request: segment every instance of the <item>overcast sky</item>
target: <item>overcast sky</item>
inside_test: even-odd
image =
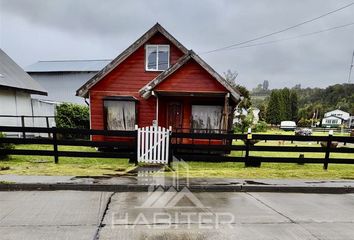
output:
[[[85,59],[111,59],[115,57],[157,22],[158,22],[188,48],[200,53],[236,43],[279,30],[336,9],[352,2],[352,0],[202,0],[167,0],[142,0],[138,1],[106,0],[0,0],[0,47],[11,57],[23,67],[40,60]],[[354,50],[354,24],[347,27],[307,37],[260,46],[221,51],[200,56],[221,74],[229,69],[239,72],[238,82],[250,89],[265,80],[269,80],[271,88],[291,87],[300,82],[301,86],[324,87],[337,83],[347,82],[352,51]],[[354,5],[348,8],[302,26],[252,43],[277,40],[317,31],[354,22]]]

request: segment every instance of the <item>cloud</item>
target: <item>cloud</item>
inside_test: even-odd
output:
[[[165,28],[187,47],[199,52],[215,49],[268,33],[317,16],[349,3],[349,1],[315,0],[302,1],[282,0],[256,0],[252,1],[242,0],[237,1],[227,0],[170,0],[138,1],[94,0],[0,0],[0,46],[12,57],[23,66],[45,59],[64,59],[113,58],[128,46],[156,22],[160,22]],[[220,73],[230,69],[239,71],[239,82],[252,88],[265,79],[269,80],[272,87],[292,86],[299,82],[304,86],[326,86],[332,84],[345,82],[349,68],[350,55],[354,47],[354,26],[305,38],[262,46],[224,51],[201,56]],[[354,22],[354,6],[311,23],[265,40],[268,41],[315,31],[338,25]]]

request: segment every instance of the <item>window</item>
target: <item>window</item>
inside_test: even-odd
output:
[[[192,128],[195,129],[201,129],[216,130],[221,128],[222,117],[222,113],[223,107],[221,106],[199,105],[192,105]]]
[[[134,130],[136,122],[136,113],[135,102],[133,101],[126,101],[108,100],[104,100],[105,118],[106,129],[109,130]]]
[[[169,68],[169,45],[146,45],[146,70],[149,71],[163,71]]]

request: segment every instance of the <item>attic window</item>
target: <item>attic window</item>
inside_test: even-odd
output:
[[[169,68],[170,60],[169,61],[170,53],[169,55],[170,49],[169,45],[146,45],[146,70],[149,71],[163,71]]]

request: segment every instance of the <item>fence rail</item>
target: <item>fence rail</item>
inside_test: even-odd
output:
[[[100,130],[76,129],[70,129],[51,127],[53,128],[29,127],[0,126],[0,132],[23,132],[23,138],[0,138],[0,143],[27,144],[41,144],[52,145],[52,150],[38,150],[16,149],[0,149],[0,154],[21,155],[53,156],[55,164],[59,162],[59,157],[76,157],[99,158],[128,158],[134,160],[135,158],[135,146],[134,141],[113,141],[109,142],[105,141],[94,141],[78,139],[58,139],[58,134],[79,134],[92,136],[96,135],[109,136],[116,136],[121,138],[132,139],[136,139],[136,131],[122,131]],[[110,151],[87,152],[73,151],[63,151],[59,150],[58,146],[86,146],[109,149]],[[26,138],[26,133],[47,133],[52,137],[44,138]],[[112,151],[115,149],[119,149],[121,151]]]
[[[170,138],[171,147],[169,161],[173,155],[186,161],[234,162],[243,162],[250,165],[256,165],[262,162],[285,163],[308,163],[323,164],[325,170],[328,168],[328,164],[354,164],[354,157],[348,158],[335,158],[331,157],[331,153],[345,153],[354,154],[354,147],[347,146],[354,143],[354,137],[334,136],[305,136],[283,135],[253,134],[232,134],[180,132],[172,132]],[[0,149],[0,154],[21,155],[32,155],[53,156],[55,164],[59,162],[59,157],[128,158],[135,162],[137,158],[137,131],[124,131],[76,129],[25,127],[0,126],[0,132],[23,132],[23,138],[12,138],[10,137],[0,138],[0,143],[27,144],[42,144],[53,146],[46,150],[14,149]],[[256,152],[291,152],[299,153],[299,157],[285,157],[253,156],[251,155]],[[60,150],[59,146],[86,146],[106,149],[106,151],[66,151]],[[78,134],[90,136],[102,136],[102,140],[96,141],[77,139],[62,139],[59,137],[68,134]],[[308,146],[285,146],[283,141],[292,142],[322,142],[322,147]],[[26,133],[47,133],[49,137],[41,138],[26,138]],[[275,146],[256,144],[260,141],[279,141],[281,145]],[[304,157],[303,153],[323,153],[325,157]],[[244,156],[232,156],[232,151],[242,151]],[[344,143],[342,147],[335,148],[333,143],[337,142]],[[234,141],[244,141],[243,145],[233,145]],[[104,141],[105,137],[109,137],[110,141]]]

